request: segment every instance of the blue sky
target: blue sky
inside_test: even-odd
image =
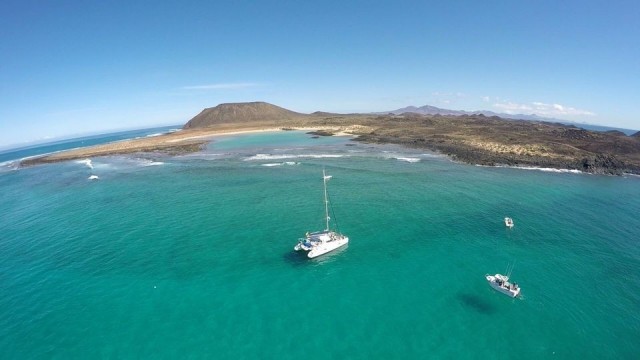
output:
[[[310,2],[300,1],[10,1],[4,0],[0,6],[0,146],[86,133],[184,123],[203,109],[225,102],[265,101],[296,111],[366,112],[391,110],[410,105],[431,105],[454,109],[536,114],[575,121],[636,129],[640,128],[640,20],[640,1],[329,1]]]

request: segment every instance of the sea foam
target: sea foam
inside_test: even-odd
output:
[[[404,157],[398,157],[394,158],[400,161],[404,161],[406,162],[415,163],[421,161],[421,159],[420,158]]]
[[[14,171],[19,169],[19,161],[11,160],[9,161],[7,161],[0,163],[0,171]]]
[[[336,154],[300,154],[296,155],[292,154],[256,154],[256,155],[248,157],[244,159],[245,161],[268,160],[296,159],[297,158],[339,158],[344,157],[344,155]]]
[[[299,162],[287,161],[289,162],[275,163],[269,163],[261,164],[261,166],[269,167],[280,166],[286,166],[299,165]]]
[[[92,169],[94,168],[91,159],[83,159],[85,160],[80,160],[76,161],[76,163],[83,164],[87,166],[88,168]]]
[[[165,163],[163,162],[150,160],[144,159],[140,159],[139,165],[144,167],[151,166],[155,166],[164,165]]]
[[[512,168],[527,170],[534,170],[546,172],[564,173],[568,173],[579,174],[583,173],[582,171],[575,169],[561,169],[551,168],[531,167],[524,167],[516,166]]]
[[[490,167],[507,168],[525,170],[530,170],[546,172],[560,173],[583,174],[585,172],[575,169],[567,169],[545,168],[541,167],[521,166],[516,166],[498,165],[494,166],[482,165],[475,165],[481,167]]]

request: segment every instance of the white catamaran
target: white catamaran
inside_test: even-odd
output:
[[[299,243],[295,245],[294,250],[299,251],[308,251],[307,255],[310,259],[324,254],[339,248],[348,243],[349,239],[348,237],[338,232],[330,230],[329,203],[327,193],[327,181],[332,177],[327,175],[323,168],[324,199],[325,203],[325,216],[326,226],[324,230],[311,233],[307,232],[304,238],[299,239]]]

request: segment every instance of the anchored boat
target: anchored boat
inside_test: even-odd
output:
[[[324,230],[315,232],[307,232],[304,238],[301,238],[294,248],[295,251],[308,251],[307,255],[310,259],[327,253],[345,245],[349,242],[349,238],[337,231],[330,230],[329,204],[327,192],[327,181],[332,177],[327,175],[323,168],[324,199],[325,203],[325,216],[326,226]]]
[[[485,276],[491,287],[500,292],[513,298],[519,296],[521,290],[517,283],[513,283],[509,282],[509,276],[504,275],[500,274],[491,275],[487,274]]]
[[[504,220],[505,224],[508,228],[512,228],[514,226],[514,222],[513,222],[512,218],[508,217],[505,217]]]

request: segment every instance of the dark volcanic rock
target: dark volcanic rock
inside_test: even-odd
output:
[[[596,154],[594,157],[584,158],[581,162],[581,170],[586,172],[600,174],[606,174],[621,175],[625,166],[624,162],[618,160],[615,156],[608,154]]]
[[[333,136],[334,134],[333,132],[324,130],[317,130],[315,131],[307,132],[307,134],[314,135],[314,137],[321,136]]]
[[[594,137],[593,133],[589,131],[580,129],[565,129],[562,133],[562,137],[569,139],[576,140],[580,140],[589,139]]]

